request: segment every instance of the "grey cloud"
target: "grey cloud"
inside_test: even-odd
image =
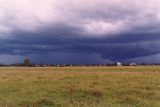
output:
[[[154,55],[160,53],[159,43],[160,39],[160,8],[160,4],[159,0],[148,0],[147,2],[144,0],[139,1],[135,0],[127,1],[129,0],[116,0],[112,1],[96,0],[67,0],[59,2],[55,0],[47,0],[45,1],[41,0],[32,2],[32,0],[13,0],[10,4],[8,0],[0,0],[2,2],[1,6],[0,17],[0,54],[19,55],[25,56],[26,55],[39,55],[45,58],[45,54],[58,53],[69,53],[66,55],[71,56],[74,54],[74,58],[69,58],[73,60],[77,59],[82,60],[79,56],[85,54],[88,58],[90,54],[94,54],[92,57],[87,59],[81,62],[84,62],[95,58],[93,56],[97,56],[94,61],[100,60],[103,62],[106,62],[102,60],[109,60],[113,61],[122,60],[128,60],[141,57],[145,57]],[[64,54],[59,54],[65,60]]]

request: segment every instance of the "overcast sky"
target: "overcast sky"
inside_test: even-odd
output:
[[[142,63],[140,62],[159,63],[160,61],[160,0],[91,0],[0,0],[0,63],[12,63],[21,62],[25,57],[29,57],[33,62],[40,63],[69,64],[88,64],[105,63],[121,61],[122,62],[135,62]]]

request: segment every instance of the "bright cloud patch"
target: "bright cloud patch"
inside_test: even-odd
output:
[[[111,1],[97,0],[65,0],[61,1],[53,0],[16,0],[1,0],[1,13],[0,17],[1,23],[0,31],[6,31],[12,27],[11,31],[15,29],[29,31],[36,31],[40,27],[50,26],[55,24],[60,23],[70,26],[75,26],[80,28],[78,29],[83,29],[81,32],[88,34],[100,36],[101,35],[119,34],[120,33],[133,31],[137,28],[144,28],[152,26],[153,24],[155,25],[160,22],[160,17],[159,19],[160,11],[160,4],[159,0],[150,0],[146,2],[145,0],[137,1],[139,0],[130,0],[132,1],[124,0],[115,0]]]

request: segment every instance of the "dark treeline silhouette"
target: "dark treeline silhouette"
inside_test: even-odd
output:
[[[96,67],[111,66],[118,66],[117,63],[113,63],[103,64],[41,64],[31,63],[30,59],[29,58],[25,58],[23,62],[22,63],[10,64],[2,64],[1,62],[0,67],[72,67],[76,66],[81,67],[90,67],[94,66]],[[156,65],[160,65],[160,63],[152,63],[148,64],[143,62],[144,63],[135,64],[137,63],[122,63],[121,67],[122,66],[141,66]]]

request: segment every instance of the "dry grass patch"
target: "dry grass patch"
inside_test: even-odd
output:
[[[15,68],[17,67],[9,68],[0,68],[0,107],[160,107],[160,99],[159,101],[160,95],[160,67],[156,66],[152,66],[148,67],[65,67],[61,68],[57,67],[53,68],[49,67],[43,68]]]

